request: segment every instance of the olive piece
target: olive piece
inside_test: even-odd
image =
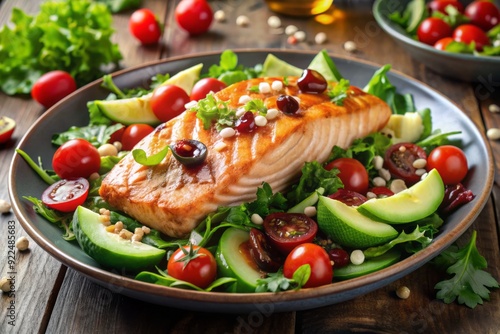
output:
[[[264,233],[254,228],[251,228],[249,236],[249,247],[250,253],[255,262],[259,268],[267,272],[277,272],[279,268],[280,268],[284,261],[283,257],[270,243],[268,239]]]
[[[196,166],[204,162],[206,158],[207,154],[207,147],[201,142],[196,140],[190,139],[183,139],[176,142],[170,146],[173,156],[181,163],[187,167],[191,167]]]
[[[307,69],[303,71],[301,76],[297,82],[299,89],[304,93],[322,94],[326,90],[328,85],[326,80],[320,73],[315,70]]]
[[[279,96],[278,97],[276,101],[278,109],[282,111],[283,113],[288,114],[295,114],[299,109],[299,104],[297,100],[293,97],[289,95],[283,95],[283,94]]]

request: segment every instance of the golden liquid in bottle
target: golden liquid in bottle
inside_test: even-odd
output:
[[[268,6],[272,11],[283,14],[287,15],[296,16],[311,16],[315,15],[320,14],[326,11],[332,6],[333,0],[265,0]]]

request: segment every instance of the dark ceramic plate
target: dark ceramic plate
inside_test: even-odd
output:
[[[388,15],[396,11],[402,11],[411,0],[396,1],[386,0],[376,0],[373,6],[373,14],[377,22],[385,32],[386,32],[414,58],[436,72],[445,76],[465,81],[481,82],[481,83],[494,81],[500,79],[500,56],[476,56],[468,54],[452,53],[438,50],[431,46],[420,42],[411,38],[401,27],[389,20]]]
[[[102,268],[79,248],[77,244],[63,241],[60,230],[36,214],[31,205],[23,196],[39,196],[47,186],[30,168],[19,155],[15,155],[10,168],[9,187],[13,208],[23,227],[34,241],[58,260],[104,286],[113,286],[113,290],[138,299],[169,306],[195,310],[225,312],[248,312],[256,310],[272,312],[309,309],[348,300],[384,286],[397,279],[412,272],[437,255],[465,232],[480,212],[488,198],[493,183],[493,166],[491,153],[482,134],[478,131],[470,119],[448,99],[421,83],[400,74],[390,73],[390,79],[402,93],[412,93],[419,108],[429,107],[433,110],[434,125],[444,131],[461,130],[465,151],[469,159],[470,171],[464,183],[477,195],[475,200],[451,215],[431,245],[422,251],[386,269],[358,278],[317,288],[286,292],[277,294],[267,293],[250,294],[208,293],[178,289],[144,283]],[[108,93],[100,87],[101,81],[96,81],[79,90],[50,109],[35,123],[20,142],[19,147],[33,157],[40,156],[48,168],[55,149],[50,143],[52,134],[64,131],[73,125],[83,126],[88,124],[87,101],[104,98]],[[201,62],[205,64],[204,69],[219,61],[219,54],[212,53],[160,61],[115,73],[114,78],[118,87],[134,87],[141,85],[156,73],[176,73],[180,70]],[[240,63],[247,65],[262,63],[269,52],[299,67],[305,67],[312,60],[313,53],[270,50],[238,51]],[[345,77],[350,78],[353,84],[363,87],[378,67],[368,63],[342,58],[333,58]]]

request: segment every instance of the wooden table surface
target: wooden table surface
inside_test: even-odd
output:
[[[427,265],[385,287],[350,301],[313,310],[262,315],[198,313],[159,306],[126,297],[92,282],[77,272],[63,265],[32,241],[29,251],[16,254],[15,297],[10,298],[4,293],[0,299],[0,333],[150,333],[163,332],[184,333],[313,333],[324,332],[337,333],[360,332],[395,333],[500,333],[500,290],[492,291],[491,300],[473,309],[455,304],[447,305],[436,299],[434,285],[444,277],[434,271],[431,265]],[[266,19],[272,15],[262,0],[244,0],[210,1],[212,8],[224,10],[228,18],[225,23],[213,23],[209,33],[193,38],[179,29],[174,20],[174,8],[178,1],[144,0],[142,5],[153,10],[166,27],[161,44],[151,47],[141,47],[129,34],[127,26],[131,11],[114,15],[115,37],[124,56],[123,67],[130,67],[152,60],[213,50],[252,48],[272,48],[292,50],[319,50],[323,48],[334,54],[367,60],[380,64],[391,63],[395,69],[424,82],[447,96],[464,110],[482,132],[491,127],[500,127],[500,114],[494,115],[487,110],[491,103],[500,104],[499,82],[473,84],[447,79],[427,69],[424,64],[416,62],[379,28],[373,18],[370,1],[346,2],[336,0],[336,7],[329,11],[331,22],[324,24],[311,19],[301,19],[282,17],[283,25],[294,24],[307,33],[307,42],[291,45],[287,43],[285,35],[270,34]],[[498,280],[500,276],[499,232],[500,164],[500,142],[490,142],[496,161],[496,180],[490,199],[470,230],[458,240],[463,243],[469,239],[472,228],[478,231],[478,248],[489,264],[488,271]],[[0,92],[0,114],[16,119],[17,125],[13,140],[0,146],[0,198],[8,200],[8,168],[16,146],[24,133],[45,110],[28,97],[9,97]],[[13,213],[0,215],[1,275],[5,276],[9,270],[7,264],[7,232],[9,224],[14,224],[17,237],[26,235]],[[0,2],[0,25],[7,22],[13,7],[17,6],[30,13],[37,13],[39,1],[5,0]],[[409,287],[412,295],[406,300],[397,299],[394,292],[401,284]],[[245,14],[252,20],[248,28],[235,25],[235,17]],[[320,46],[314,43],[314,35],[322,31],[328,35],[328,42]],[[349,53],[341,47],[346,40],[356,41],[358,52]],[[8,324],[14,317],[16,326]]]

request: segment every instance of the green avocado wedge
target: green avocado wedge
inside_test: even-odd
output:
[[[97,262],[103,266],[114,269],[134,272],[156,265],[162,260],[167,251],[142,243],[124,239],[117,234],[106,231],[106,227],[100,221],[100,215],[80,205],[75,212],[72,223],[72,227],[77,241],[81,248],[91,257]]]
[[[435,212],[439,207],[444,197],[444,192],[445,188],[442,179],[437,170],[432,169],[425,178],[412,186],[390,197],[371,199],[359,206],[358,211],[363,214],[390,224],[401,224],[416,221],[424,218]]]
[[[358,248],[364,248],[382,244],[387,242],[397,237],[398,233],[391,225],[372,220],[358,212],[355,207],[349,206],[339,201],[320,195],[317,210],[317,221],[320,229],[330,237],[335,242],[345,247]]]
[[[230,227],[222,234],[215,256],[219,271],[219,276],[236,278],[237,281],[229,286],[228,290],[231,292],[243,292],[247,293],[255,292],[257,285],[257,280],[263,277],[263,273],[258,270],[249,264],[247,260],[242,253],[240,249],[241,244],[247,242],[249,238],[249,232],[236,228]]]
[[[155,126],[162,122],[154,115],[150,102],[153,93],[150,93],[143,96],[135,98],[120,99],[114,100],[101,100],[95,101],[95,104],[104,115],[114,121],[126,125],[141,123]],[[189,95],[196,81],[199,79],[203,65],[201,63],[179,72],[161,84],[166,86],[167,84],[179,86],[181,88]]]

